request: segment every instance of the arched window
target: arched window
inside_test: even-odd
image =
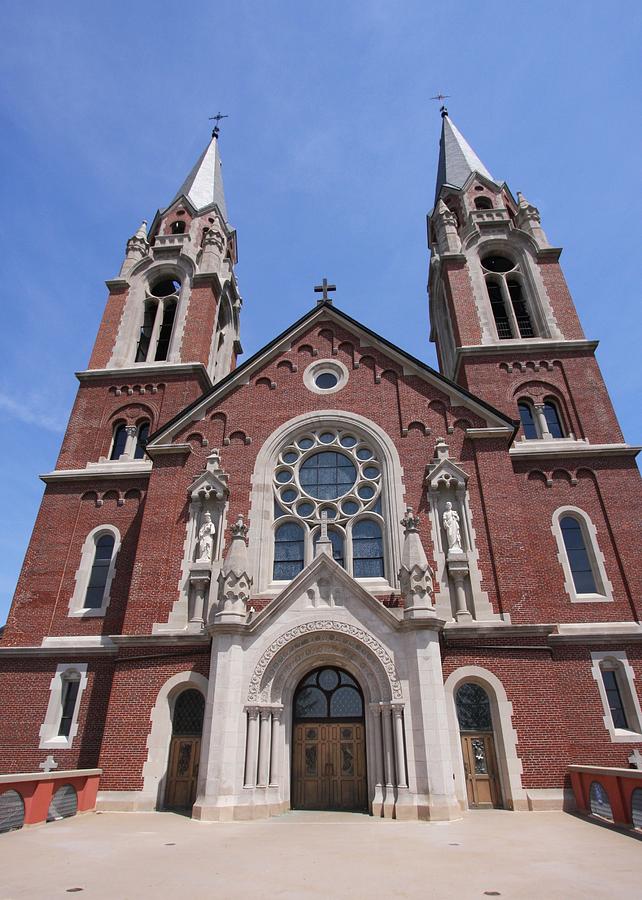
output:
[[[603,722],[610,735],[612,741],[630,743],[642,740],[642,711],[635,687],[635,673],[627,658],[626,651],[610,649],[606,651],[591,651],[593,663],[591,672],[597,685],[604,713]]]
[[[489,697],[484,688],[473,682],[466,682],[458,688],[455,700],[460,732],[489,732],[493,731]]]
[[[553,438],[564,438],[565,436],[560,417],[556,404],[548,399],[543,405],[543,411],[548,431]]]
[[[71,728],[73,721],[80,684],[80,673],[72,670],[65,673],[62,679],[61,706],[61,714],[58,729],[58,736],[68,738],[70,734]]]
[[[134,454],[134,459],[143,459],[145,454],[145,448],[149,436],[150,424],[148,421],[144,421],[137,426],[136,443]]]
[[[486,273],[493,273],[493,276],[485,275],[490,302],[497,330],[498,339],[503,340],[517,337],[526,338],[534,337],[536,333],[524,294],[519,267],[514,261],[505,256],[491,254],[482,258],[481,264]]]
[[[184,234],[186,230],[186,225],[185,221],[181,220],[176,220],[170,226],[171,230],[171,234],[176,235]]]
[[[351,719],[363,717],[363,701],[360,690],[355,680],[343,670],[332,668],[322,668],[307,675],[300,683],[295,693],[294,704],[294,720],[309,719]]]
[[[600,669],[612,721],[615,728],[629,729],[629,724],[620,688],[618,676],[617,668],[606,661],[600,664]]]
[[[126,424],[124,422],[120,422],[115,425],[113,435],[112,446],[110,454],[110,460],[118,460],[125,451],[128,437]]]
[[[198,690],[191,688],[181,692],[176,701],[172,721],[172,732],[174,736],[201,735],[203,726],[205,699],[202,693]]]
[[[358,521],[353,525],[352,532],[353,564],[353,574],[355,578],[378,577],[384,577],[384,566],[383,543],[380,523],[370,519],[363,519]]]
[[[479,210],[488,210],[493,208],[492,202],[489,197],[479,196],[475,198],[475,208]]]
[[[85,609],[96,609],[102,606],[114,548],[115,540],[113,534],[104,534],[96,540],[94,557],[87,588],[84,605]]]
[[[500,285],[496,281],[489,279],[486,283],[498,337],[501,340],[513,338],[513,333],[511,327]]]
[[[613,818],[612,810],[608,794],[602,784],[596,781],[591,783],[589,795],[590,813],[594,815],[612,822]]]
[[[273,477],[275,530],[274,579],[290,579],[313,559],[321,530],[318,524],[325,518],[328,523],[328,537],[332,545],[332,557],[355,578],[385,578],[382,504],[382,475],[381,464],[372,446],[350,431],[334,428],[321,428],[299,435],[281,450]],[[283,516],[296,518],[300,523],[278,523]],[[295,554],[296,564],[291,564],[287,553]]]
[[[539,435],[536,425],[531,404],[524,401],[518,403],[518,407],[521,424],[524,435],[527,440],[536,439],[540,436]]]
[[[145,303],[143,321],[140,332],[135,358],[135,362],[165,361],[168,357],[181,283],[176,276],[163,276],[152,284]]]
[[[580,521],[573,516],[565,515],[560,519],[560,525],[569,567],[572,575],[575,591],[579,594],[594,594],[598,593],[593,567],[587,550],[584,532]]]
[[[297,522],[286,522],[279,526],[275,532],[274,555],[274,569],[273,576],[275,580],[291,580],[304,568],[304,550],[305,546],[303,528]]]

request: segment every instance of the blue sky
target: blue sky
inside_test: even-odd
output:
[[[315,303],[312,287],[325,275],[338,286],[336,305],[428,363],[436,364],[427,324],[425,216],[433,198],[440,120],[433,94],[446,92],[451,116],[491,171],[538,206],[551,242],[564,247],[563,266],[588,336],[601,341],[598,357],[628,442],[641,444],[639,343],[641,318],[638,268],[640,180],[639,56],[642,8],[635,2],[456,2],[351,0],[172,2],[32,2],[2,5],[0,74],[0,174],[4,203],[0,226],[3,252],[0,407],[2,481],[0,499],[0,622],[4,621],[44,487],[36,476],[53,468],[76,389],[74,372],[86,366],[106,298],[104,280],[117,274],[128,235],[170,200],[210,136],[208,117],[220,109],[227,114],[221,140],[228,211],[240,238],[238,275],[244,302],[242,340],[247,357]]]

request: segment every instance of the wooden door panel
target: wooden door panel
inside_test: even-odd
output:
[[[295,724],[294,731],[293,766],[293,804],[295,808],[353,810],[366,808],[366,777],[364,727],[362,723],[311,722]]]
[[[200,738],[176,737],[171,740],[169,766],[165,805],[170,808],[187,809],[193,805],[196,797],[197,783],[200,753]]]
[[[494,742],[492,734],[483,733],[461,735],[462,752],[466,777],[467,794],[469,806],[474,807],[494,807],[501,806]]]

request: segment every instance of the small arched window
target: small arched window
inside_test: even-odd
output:
[[[492,732],[492,721],[490,703],[488,695],[484,688],[473,682],[466,682],[459,687],[456,694],[456,708],[460,732]]]
[[[488,293],[499,339],[522,338],[531,338],[536,334],[523,290],[519,264],[506,256],[490,254],[481,259],[481,264],[486,273],[493,273],[493,276],[485,275]]]
[[[379,523],[371,519],[365,519],[356,522],[353,526],[352,531],[353,573],[354,578],[379,577],[384,577],[384,561],[382,531]]]
[[[493,208],[492,201],[487,197],[483,196],[479,196],[475,198],[475,208],[479,210],[488,210]]]
[[[114,548],[115,540],[113,534],[104,534],[96,540],[94,557],[85,596],[84,609],[99,609],[102,605]]]
[[[172,721],[172,730],[173,736],[202,735],[205,699],[199,690],[190,688],[181,692],[176,701]]]
[[[565,515],[560,519],[560,525],[568,562],[574,583],[575,591],[579,594],[594,594],[598,593],[593,567],[587,549],[584,531],[579,520],[573,516]]]
[[[148,291],[135,359],[135,362],[165,361],[168,357],[181,282],[176,276],[163,276],[152,283]]]
[[[186,230],[186,225],[185,221],[177,220],[172,223],[170,227],[171,229],[171,234],[176,235],[184,234]]]
[[[539,435],[535,422],[532,405],[524,400],[518,403],[519,414],[524,437],[528,440],[537,439]]]
[[[302,527],[297,522],[285,522],[276,529],[274,545],[274,569],[273,576],[275,580],[292,580],[304,567],[304,533]]]
[[[600,670],[607,699],[609,709],[614,728],[629,729],[630,727],[623,698],[623,693],[620,686],[620,674],[618,671],[617,663],[611,663],[608,659],[600,663]]]
[[[64,674],[62,681],[61,700],[61,716],[58,729],[58,736],[69,738],[71,728],[73,721],[80,684],[80,673],[70,670]]]
[[[134,459],[143,459],[145,454],[145,448],[149,436],[150,424],[148,421],[144,421],[137,426],[136,443],[134,454]]]
[[[112,446],[110,454],[110,460],[118,460],[125,451],[128,437],[126,424],[124,422],[120,422],[115,425],[113,435]]]
[[[556,404],[548,399],[543,405],[543,411],[548,431],[553,438],[562,438],[565,436],[560,417]]]

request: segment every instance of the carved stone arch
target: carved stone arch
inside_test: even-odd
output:
[[[350,342],[342,342],[337,346],[338,353],[343,353],[347,356],[354,367],[355,360],[354,349],[354,345]]]
[[[554,481],[561,481],[565,482],[569,485],[572,483],[573,477],[569,471],[565,469],[558,468],[553,471],[551,476]]]
[[[107,421],[113,427],[118,420],[122,420],[127,424],[132,425],[138,422],[142,418],[148,418],[152,426],[156,417],[154,409],[146,404],[137,402],[135,403],[125,404],[108,414]]]
[[[527,473],[527,479],[528,481],[540,484],[543,486],[547,486],[548,479],[546,475],[543,471],[539,470],[533,470]]]
[[[276,366],[277,371],[287,371],[293,373],[297,371],[297,367],[291,360],[287,359],[278,362]]]
[[[403,699],[402,689],[393,659],[388,652],[373,635],[357,626],[334,620],[319,620],[293,627],[274,640],[262,654],[251,676],[247,696],[248,703],[262,702],[288,704],[300,679],[306,672],[320,665],[337,665],[350,671],[359,681],[368,702],[383,702]]]

